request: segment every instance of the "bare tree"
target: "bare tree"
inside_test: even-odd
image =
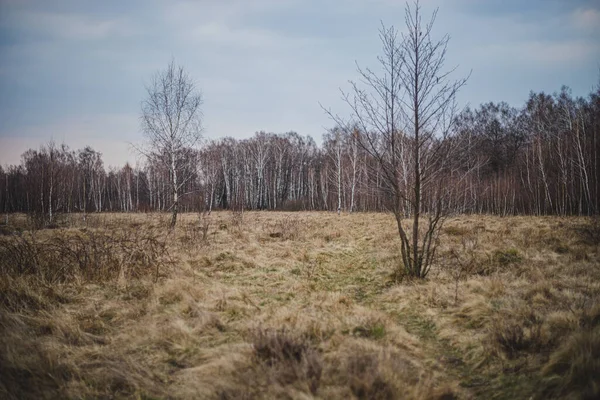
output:
[[[448,138],[452,131],[455,110],[455,98],[458,91],[466,82],[467,78],[454,81],[447,79],[453,70],[445,71],[444,65],[449,36],[445,35],[439,41],[433,41],[431,35],[437,12],[437,8],[428,23],[423,25],[420,4],[416,1],[413,8],[407,4],[405,20],[407,32],[403,37],[401,48],[403,64],[400,74],[400,85],[407,96],[400,99],[408,118],[407,131],[411,137],[413,178],[412,193],[409,201],[412,207],[412,249],[405,235],[402,247],[406,249],[403,259],[409,273],[414,276],[423,277],[427,275],[435,254],[435,245],[446,209],[449,180],[443,181],[450,177],[456,179],[461,177],[451,176],[463,171],[454,169],[460,152],[469,151],[452,146],[453,141]],[[419,231],[424,192],[430,197],[425,233]],[[399,231],[402,225],[399,220]]]
[[[203,211],[210,215],[212,211],[214,200],[215,190],[219,176],[220,168],[220,161],[218,144],[214,141],[210,141],[207,146],[203,149],[202,156],[201,166],[203,174],[205,196],[204,209]]]
[[[187,150],[196,146],[200,142],[202,130],[201,125],[202,112],[201,114],[202,96],[194,82],[184,69],[172,61],[166,69],[157,73],[153,78],[151,83],[147,88],[148,97],[142,104],[142,129],[147,139],[149,148],[143,151],[147,156],[160,159],[169,170],[172,204],[170,208],[172,212],[171,227],[175,226],[177,218],[180,191],[194,175],[194,168],[189,168],[188,164],[193,161],[187,158]]]
[[[445,35],[438,41],[432,40],[432,31],[437,9],[428,23],[423,23],[420,4],[417,0],[413,6],[407,4],[405,10],[406,32],[399,37],[396,28],[381,26],[380,36],[383,46],[383,54],[378,58],[382,73],[359,67],[360,83],[351,82],[352,90],[348,93],[343,93],[343,98],[353,111],[351,121],[345,124],[349,131],[355,123],[364,132],[359,143],[375,159],[382,172],[389,193],[393,199],[393,209],[401,242],[402,261],[407,274],[414,277],[423,278],[427,275],[434,259],[438,236],[448,208],[451,185],[450,179],[458,179],[459,168],[456,141],[450,140],[456,93],[466,82],[466,78],[456,81],[449,81],[449,75],[454,70],[444,71],[444,64],[449,36]],[[327,111],[339,125],[344,125],[342,118]],[[403,220],[407,216],[412,217],[412,227],[406,226]]]
[[[357,175],[358,162],[359,160],[358,145],[360,132],[359,129],[355,128],[346,136],[347,146],[346,152],[347,151],[351,168],[351,178],[350,185],[351,189],[350,198],[350,207],[349,212],[352,213],[355,207],[355,198]]]
[[[335,127],[328,132],[328,133],[324,135],[324,146],[329,157],[333,165],[333,178],[332,182],[336,185],[337,191],[337,212],[340,216],[342,205],[342,184],[343,154],[342,127]]]
[[[2,172],[5,176],[5,194],[4,201],[5,221],[5,225],[8,225],[9,221],[8,203],[9,197],[9,174],[8,169],[5,174],[1,166],[0,167],[0,172]]]

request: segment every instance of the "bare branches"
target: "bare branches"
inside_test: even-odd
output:
[[[363,149],[377,161],[393,197],[393,208],[401,241],[401,250],[404,267],[409,275],[422,278],[427,275],[434,260],[437,241],[446,211],[448,190],[443,189],[444,179],[460,170],[450,166],[456,163],[452,156],[460,150],[450,138],[456,107],[455,98],[459,89],[465,85],[467,78],[451,81],[450,76],[455,69],[444,70],[449,35],[445,35],[437,41],[432,38],[432,30],[437,14],[436,9],[427,24],[423,22],[420,4],[417,0],[413,6],[407,4],[405,10],[405,31],[400,33],[393,27],[382,26],[378,32],[382,45],[382,55],[378,57],[379,73],[357,66],[359,82],[350,82],[351,91],[342,93],[342,97],[352,112],[347,122],[327,109],[326,111],[338,125],[347,129],[351,126],[357,126],[362,130],[359,143]],[[409,232],[402,222],[405,216],[412,216],[412,228]],[[420,226],[422,209],[428,213],[424,228]]]
[[[147,88],[148,96],[146,100],[142,102],[142,112],[141,119],[142,129],[147,139],[149,148],[143,152],[147,157],[162,161],[169,170],[172,191],[173,203],[171,207],[173,214],[171,226],[175,226],[178,209],[178,196],[181,189],[194,175],[196,157],[190,157],[190,153],[195,146],[199,144],[202,136],[202,114],[201,110],[202,96],[196,87],[194,82],[181,66],[176,66],[172,60],[166,70],[158,72],[153,78],[151,83]]]
[[[200,142],[202,129],[201,123],[202,117],[201,107],[203,100],[193,81],[182,67],[176,66],[173,60],[165,71],[158,72],[153,78],[151,83],[146,89],[149,97],[142,103],[142,130],[151,144],[153,149],[160,149],[164,148],[175,152],[183,149],[195,147]]]

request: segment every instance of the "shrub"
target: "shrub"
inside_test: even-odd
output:
[[[322,363],[320,355],[305,338],[295,336],[283,329],[281,330],[258,330],[253,337],[254,354],[258,363],[264,365],[270,378],[283,385],[289,384],[299,381],[307,382],[310,391],[313,395],[317,393],[321,378],[322,370]]]
[[[352,393],[359,399],[369,399],[380,400],[395,399],[398,397],[394,386],[386,379],[379,366],[379,360],[376,354],[354,354],[347,360],[347,372],[349,376],[349,383]]]
[[[156,230],[149,229],[141,230],[129,230],[122,228],[109,231],[101,230],[60,230],[50,236],[39,238],[33,233],[17,236],[0,238],[0,273],[10,276],[32,275],[47,283],[66,282],[81,279],[91,281],[104,281],[117,278],[121,275],[126,278],[137,277],[154,273],[157,279],[160,266],[171,262],[167,249],[166,243]]]
[[[501,266],[505,266],[518,263],[522,261],[522,258],[517,249],[512,248],[505,250],[498,250],[494,252],[493,256],[493,260]]]
[[[274,238],[280,238],[284,240],[296,240],[300,235],[302,224],[301,220],[295,217],[287,216],[282,219],[278,219],[275,223],[268,227],[269,232],[269,237]]]
[[[198,221],[185,224],[182,224],[182,234],[179,239],[183,246],[189,251],[201,246],[207,245],[209,242],[209,232],[211,224],[211,221],[210,217],[201,214]]]
[[[514,358],[518,356],[520,352],[538,352],[542,349],[549,346],[550,342],[542,330],[543,321],[536,315],[531,313],[526,315],[515,315],[500,317],[492,321],[490,333],[493,341],[508,358]]]

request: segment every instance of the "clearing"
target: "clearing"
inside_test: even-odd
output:
[[[167,232],[168,214],[103,214],[65,217],[54,229],[29,231],[26,216],[12,215],[0,238],[0,397],[12,399],[90,398],[252,399],[257,398],[323,399],[466,398],[594,398],[600,394],[600,284],[599,227],[585,218],[463,216],[449,219],[443,229],[436,263],[426,281],[412,281],[399,274],[399,242],[393,215],[380,213],[335,214],[322,212],[214,212],[210,217],[183,213],[175,231]]]

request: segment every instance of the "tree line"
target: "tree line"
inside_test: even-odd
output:
[[[586,97],[574,98],[568,88],[563,87],[557,94],[532,93],[522,107],[516,108],[504,103],[487,103],[473,109],[468,108],[457,115],[452,139],[461,149],[462,165],[474,169],[461,182],[453,182],[449,176],[445,184],[455,189],[450,200],[452,211],[462,213],[488,213],[500,215],[590,215],[600,211],[600,87]],[[186,181],[182,184],[180,207],[183,212],[220,209],[282,210],[381,211],[390,210],[390,192],[381,163],[358,142],[368,134],[356,126],[336,126],[324,135],[319,147],[311,137],[292,132],[275,134],[262,131],[247,139],[226,138],[204,141],[199,148],[184,148]],[[51,220],[56,213],[118,211],[168,211],[172,205],[172,175],[158,154],[152,154],[137,166],[105,167],[101,154],[90,147],[78,150],[51,142],[23,153],[20,165],[0,166],[0,204],[4,212],[44,213]]]

